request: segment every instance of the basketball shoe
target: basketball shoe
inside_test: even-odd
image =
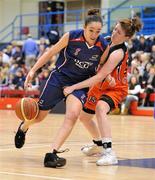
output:
[[[15,141],[15,147],[18,148],[22,148],[25,142],[25,136],[27,131],[25,132],[24,133],[21,129],[21,127],[24,122],[25,121],[21,122],[21,124],[20,124],[16,133],[14,141]]]
[[[118,162],[117,158],[114,151],[110,150],[111,151],[104,150],[104,152],[100,158],[101,159],[97,160],[96,164],[99,166],[112,165],[119,163]]]
[[[103,153],[103,149],[104,150],[102,146],[99,146],[95,144],[91,144],[93,145],[87,145],[81,148],[82,153],[86,155],[87,156],[93,156],[94,155]]]
[[[55,168],[64,166],[66,163],[66,159],[58,156],[57,153],[62,153],[55,150],[53,150],[53,153],[46,153],[44,160],[44,166],[47,167]]]

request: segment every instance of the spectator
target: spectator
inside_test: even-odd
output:
[[[22,70],[20,70],[16,72],[15,76],[12,81],[13,86],[14,84],[14,89],[16,89],[23,90],[24,88],[24,84],[25,78],[23,74]]]
[[[56,28],[53,28],[47,32],[47,36],[49,40],[50,44],[51,45],[52,45],[56,44],[59,40],[59,34],[58,27],[54,27]]]
[[[155,63],[155,45],[153,45],[152,48],[151,54],[151,58],[150,62],[153,66]]]
[[[0,52],[0,62],[5,63],[10,63],[10,59],[8,55],[5,53],[1,51]]]
[[[129,112],[130,105],[132,101],[138,101],[139,99],[139,94],[141,91],[141,87],[139,83],[138,82],[137,78],[134,76],[132,76],[129,83],[129,87],[128,94],[123,104],[122,105],[121,114],[123,115],[127,115]]]
[[[144,36],[142,34],[139,39],[139,42],[136,47],[138,48],[135,50],[140,51],[147,52],[147,44]]]
[[[144,106],[153,106],[153,102],[151,102],[149,101],[150,97],[150,94],[154,92],[155,88],[155,67],[151,66],[149,70],[149,71],[146,83],[147,84],[145,89],[146,95],[144,103]]]
[[[0,69],[0,90],[5,88],[8,87],[9,79],[8,80],[8,76],[5,72],[5,75]]]
[[[21,48],[19,46],[15,46],[14,48],[15,50],[14,54],[12,56],[12,61],[18,63],[20,65],[24,64],[22,54]]]
[[[24,53],[25,59],[25,64],[27,69],[29,70],[35,63],[38,52],[38,46],[36,42],[34,41],[36,40],[33,40],[31,35],[29,33],[27,40],[24,42],[22,52]]]
[[[43,89],[49,76],[50,71],[46,69],[43,69],[42,73],[38,76],[40,76],[39,78],[40,84],[39,82],[40,85],[39,90],[41,93]]]
[[[41,37],[40,40],[40,45],[44,45],[45,49],[47,46],[46,39],[43,37]]]
[[[37,58],[37,59],[42,56],[45,51],[45,45],[44,44],[40,44],[39,47],[39,52]]]
[[[12,47],[13,49],[12,45],[8,45],[5,50],[7,52],[5,52],[10,58],[12,54]]]
[[[21,68],[18,63],[15,63],[13,62],[9,69],[9,74],[11,74],[15,75],[17,71],[19,71]]]

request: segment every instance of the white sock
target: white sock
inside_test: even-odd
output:
[[[102,138],[102,143],[107,143],[111,142],[112,144],[112,138],[109,138],[106,137]],[[104,148],[106,152],[110,152],[112,150],[112,146],[111,148]]]

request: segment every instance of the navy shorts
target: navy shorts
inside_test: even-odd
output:
[[[55,72],[52,72],[49,77],[46,83],[42,93],[40,96],[38,103],[40,111],[41,110],[49,110],[51,109],[62,100],[64,99],[65,101],[65,95],[64,97],[63,90],[66,85],[67,86],[74,84],[76,83],[71,83],[70,79],[67,79],[67,77],[61,75],[61,77],[60,78],[59,73]],[[87,94],[88,89],[82,89],[80,90],[75,90],[72,94],[76,97],[81,101],[82,105],[86,102]]]

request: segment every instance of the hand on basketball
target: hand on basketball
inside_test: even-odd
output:
[[[67,86],[69,87],[65,87],[63,91],[64,95],[67,96],[72,93],[75,89],[74,90],[73,86]]]
[[[24,88],[27,89],[27,88],[32,86],[31,82],[34,76],[35,72],[31,70],[30,72],[29,70],[28,76],[27,74],[26,79],[24,84]]]

